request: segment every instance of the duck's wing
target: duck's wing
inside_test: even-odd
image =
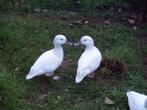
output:
[[[50,51],[48,51],[44,53],[39,57],[31,68],[30,71],[27,76],[26,79],[30,79],[36,76],[38,76],[45,73],[49,73],[54,71],[60,64],[58,63],[59,59],[54,53],[51,49]]]
[[[84,52],[81,56],[78,62],[78,72],[83,73],[81,72],[83,69],[87,69],[91,72],[92,72],[99,67],[99,66],[101,62],[102,58],[101,54],[96,51],[97,52],[93,51],[89,51],[91,52]]]
[[[92,52],[93,51],[89,52],[84,52],[81,56],[78,62],[78,67],[77,71],[76,82],[78,82],[82,81],[83,78],[89,74],[95,71],[99,66],[102,58],[101,55],[98,55],[100,54],[94,51]]]

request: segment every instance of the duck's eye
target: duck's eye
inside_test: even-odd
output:
[[[64,39],[59,39],[62,41]]]
[[[86,41],[86,39],[83,40]]]

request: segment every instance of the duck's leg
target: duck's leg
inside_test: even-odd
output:
[[[54,72],[48,72],[50,73],[46,73],[45,76],[49,77],[53,76]]]
[[[87,76],[90,78],[94,78],[95,77],[95,73],[92,73]]]
[[[46,73],[45,76],[50,77],[52,77],[53,80],[57,80],[61,79],[61,77],[53,74],[55,73],[53,72],[48,72],[50,73]]]

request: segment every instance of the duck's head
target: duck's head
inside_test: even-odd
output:
[[[89,36],[83,36],[80,41],[82,42],[80,43],[86,46],[90,46],[94,45],[94,43],[93,39]]]
[[[61,45],[66,43],[67,41],[66,37],[63,35],[56,35],[54,39],[54,45]]]

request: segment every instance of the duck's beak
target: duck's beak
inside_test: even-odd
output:
[[[80,41],[76,42],[67,41],[65,44],[65,45],[78,46],[82,45]]]
[[[75,46],[79,46],[82,45],[80,41],[77,42],[72,44]]]
[[[75,43],[68,41],[64,44],[67,45],[73,45]]]

